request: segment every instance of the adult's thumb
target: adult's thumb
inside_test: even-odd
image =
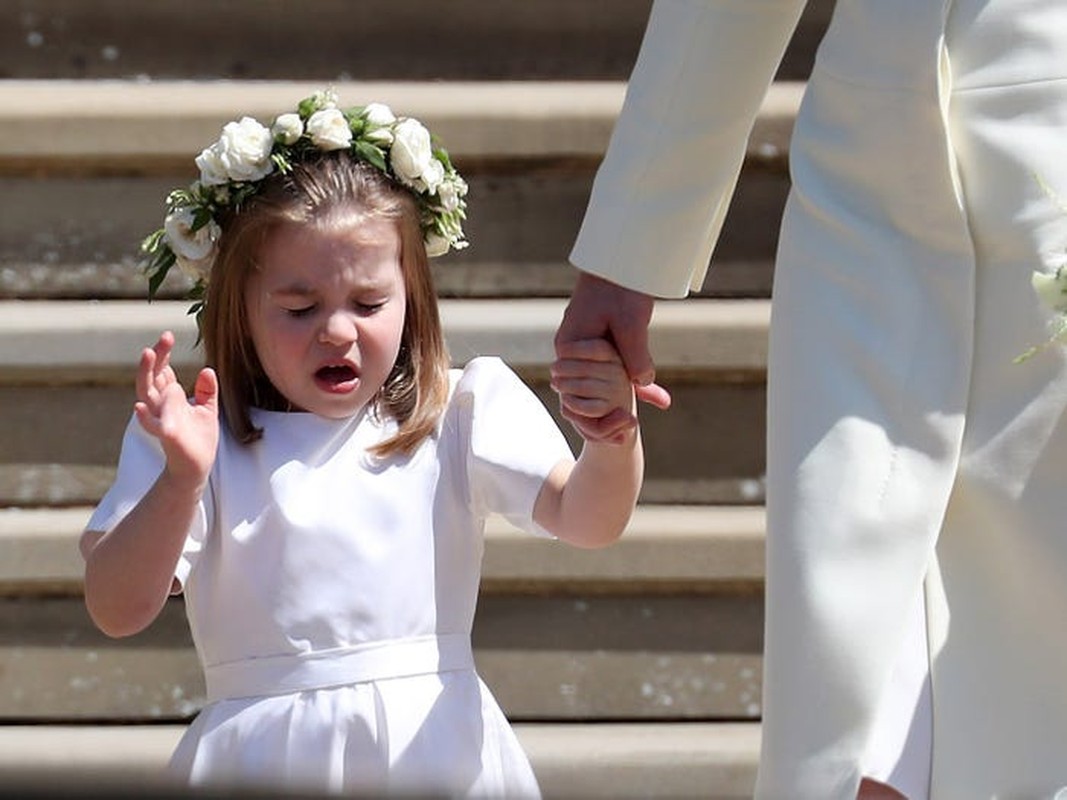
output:
[[[627,372],[633,382],[641,386],[647,385],[653,382],[655,377],[655,366],[649,349],[648,332],[647,326],[638,326],[625,326],[624,328],[612,330],[612,339]]]
[[[670,393],[663,387],[654,382],[646,385],[637,385],[635,388],[635,394],[638,400],[651,405],[662,410],[666,410],[670,407],[672,400]]]

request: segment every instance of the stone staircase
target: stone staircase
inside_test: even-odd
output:
[[[135,244],[159,223],[165,191],[194,178],[191,159],[238,113],[267,119],[327,83],[347,102],[382,99],[437,131],[470,184],[469,248],[435,264],[449,346],[458,363],[483,352],[503,355],[555,411],[547,380],[552,338],[574,275],[566,261],[648,17],[648,0],[540,0],[536,4],[457,0],[444,7],[429,0],[314,0],[298,5],[277,0],[161,0],[139,4],[124,0],[21,0],[0,13],[0,358],[0,784],[23,789],[165,796],[157,771],[204,696],[180,600],[174,600],[148,632],[117,642],[96,633],[83,610],[77,535],[110,478],[132,399],[132,374],[138,351],[166,327],[179,334],[177,370],[189,377],[199,363],[180,278],[165,286],[161,301],[146,304]],[[526,745],[547,797],[744,797],[751,791],[758,745],[762,632],[764,390],[770,282],[778,219],[787,189],[787,141],[807,70],[833,3],[819,0],[807,10],[757,123],[737,195],[706,286],[694,299],[658,304],[651,331],[660,378],[676,398],[671,412],[642,411],[648,463],[641,505],[621,543],[592,554],[530,539],[495,521],[489,533],[475,639],[478,666]]]

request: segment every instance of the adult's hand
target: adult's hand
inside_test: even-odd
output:
[[[669,393],[654,382],[655,370],[648,343],[648,330],[654,303],[652,296],[622,286],[582,271],[579,276],[555,338],[558,355],[561,346],[576,341],[595,338],[606,338],[615,346],[629,375],[634,382],[637,399],[665,410],[671,401]],[[585,438],[597,441],[610,440],[626,429],[636,425],[636,418],[628,409],[617,409],[601,417],[589,417],[581,412],[577,398],[561,393],[561,412]]]

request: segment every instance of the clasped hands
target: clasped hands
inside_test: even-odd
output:
[[[584,357],[582,349],[595,339],[610,343],[633,384],[635,399],[665,410],[671,404],[670,394],[655,382],[654,364],[650,353],[648,331],[654,304],[653,297],[581,271],[555,338],[556,360],[551,368],[552,386],[559,395],[561,413],[587,441],[606,442],[618,441],[625,433],[637,425],[636,408],[619,405],[607,410],[602,404],[591,403],[580,389],[567,384],[567,365],[570,359]]]

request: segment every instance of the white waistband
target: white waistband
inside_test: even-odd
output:
[[[463,634],[439,635],[373,642],[348,648],[340,648],[303,654],[293,654],[245,659],[209,666],[204,669],[208,701],[256,696],[284,694],[378,680],[469,669],[475,667],[469,637]]]

